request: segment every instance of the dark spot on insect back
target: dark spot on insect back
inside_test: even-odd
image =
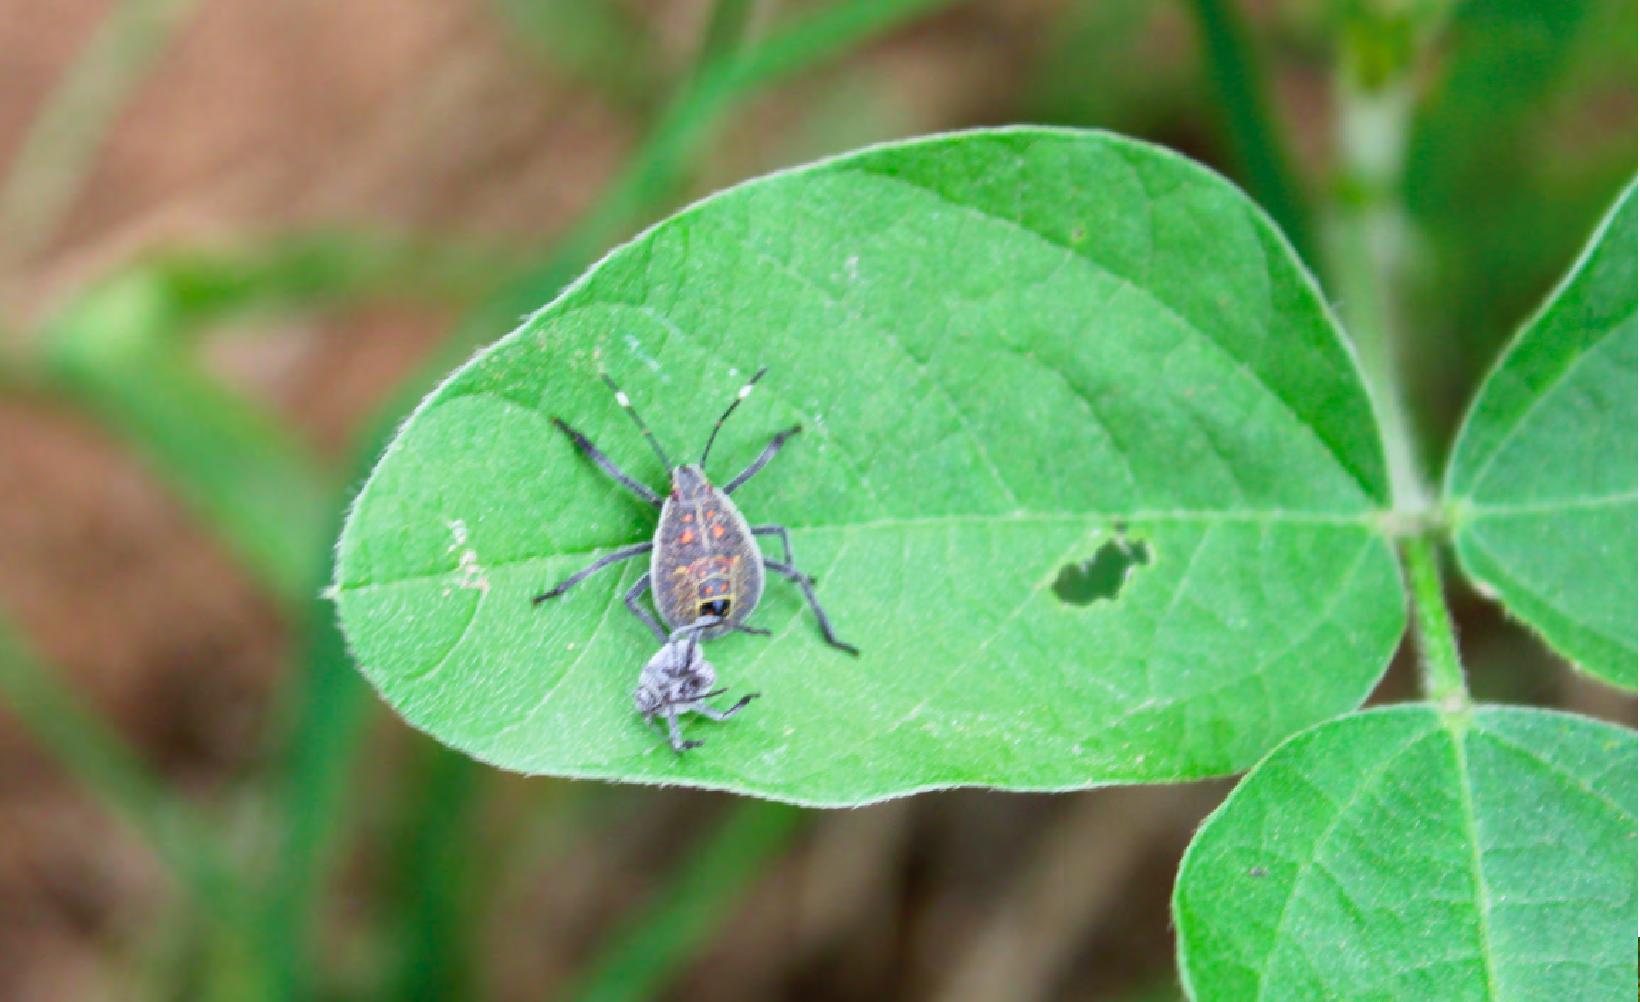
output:
[[[1141,540],[1130,540],[1117,536],[1108,540],[1090,557],[1082,561],[1064,565],[1053,585],[1053,591],[1061,601],[1078,606],[1087,606],[1097,601],[1114,599],[1124,586],[1135,567],[1150,563],[1151,554],[1148,544]]]

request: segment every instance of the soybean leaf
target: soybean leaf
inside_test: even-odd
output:
[[[1221,774],[1244,768],[1288,733],[1358,705],[1382,671],[1405,624],[1394,557],[1373,525],[1388,496],[1380,443],[1363,384],[1315,286],[1266,217],[1221,178],[1161,149],[1102,133],[1022,128],[968,133],[880,147],[745,184],[687,209],[628,244],[433,393],[406,424],[361,492],[340,542],[335,598],[363,672],[409,722],[487,762],[528,772],[717,787],[810,804],[855,804],[927,788],[972,784],[1043,790]],[[729,636],[708,647],[723,685],[764,695],[730,723],[690,722],[704,747],[676,757],[635,715],[629,693],[656,643],[619,599],[646,568],[629,562],[537,608],[529,599],[601,554],[651,535],[655,515],[584,461],[548,419],[568,418],[638,477],[659,487],[665,474],[598,379],[607,370],[645,413],[662,443],[686,461],[750,370],[773,367],[726,428],[709,464],[720,482],[753,458],[774,431],[801,421],[805,431],[735,497],[752,522],[784,523],[840,634],[864,650],[857,661],[825,646],[796,589],[773,578],[752,621],[774,637]]]
[[[1368,711],[1325,723],[1288,741],[1252,770],[1198,832],[1183,860],[1173,900],[1182,978],[1194,999],[1583,999],[1628,997],[1636,987],[1636,958],[1632,936],[1635,912],[1636,740],[1629,730],[1575,716],[1535,709],[1485,707],[1448,719],[1429,706]]]
[[[1483,385],[1461,431],[1447,475],[1447,492],[1456,520],[1456,549],[1464,571],[1577,665],[1605,680],[1633,688],[1636,680],[1636,347],[1636,205],[1631,183],[1563,283],[1515,341]]]

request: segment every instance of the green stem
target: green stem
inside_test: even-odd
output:
[[[85,178],[93,156],[115,114],[196,0],[122,0],[106,15],[30,127],[0,190],[0,265],[23,260],[50,239]]]
[[[1344,16],[1336,81],[1338,176],[1333,185],[1325,231],[1332,289],[1362,364],[1382,427],[1396,513],[1404,518],[1424,520],[1434,497],[1404,395],[1403,367],[1407,359],[1407,332],[1401,316],[1401,289],[1408,272],[1409,226],[1401,210],[1402,182],[1419,69],[1446,16],[1447,4],[1437,0],[1410,13],[1399,4],[1367,2]]]
[[[1410,94],[1403,83],[1387,83],[1370,92],[1345,81],[1339,109],[1342,179],[1328,225],[1329,255],[1341,314],[1356,346],[1383,429],[1395,507],[1402,515],[1423,512],[1430,506],[1430,492],[1416,447],[1400,379],[1404,350],[1397,289],[1404,274],[1405,228],[1396,200],[1410,109]]]
[[[208,828],[182,803],[169,795],[128,746],[54,677],[54,672],[35,658],[9,623],[0,618],[0,697],[9,711],[50,751],[55,759],[110,811],[131,825],[167,865],[205,913],[214,916],[236,938],[250,930],[248,898],[228,863],[227,854]]]
[[[1340,176],[1335,184],[1327,228],[1333,283],[1347,327],[1356,346],[1384,434],[1395,518],[1385,524],[1402,532],[1401,549],[1410,586],[1425,697],[1450,717],[1463,714],[1471,703],[1443,585],[1436,539],[1446,529],[1434,515],[1434,493],[1419,451],[1404,395],[1407,332],[1400,313],[1400,290],[1407,272],[1408,226],[1400,210],[1401,186],[1412,114],[1416,71],[1446,12],[1438,1],[1411,18],[1391,5],[1364,4],[1345,24],[1337,84]]]
[[[1225,115],[1225,130],[1233,156],[1246,179],[1251,195],[1267,210],[1304,260],[1316,266],[1315,244],[1306,203],[1291,166],[1277,123],[1270,111],[1258,58],[1233,7],[1220,0],[1194,0],[1193,4],[1204,45],[1208,75]]]
[[[741,800],[732,806],[728,816],[714,833],[681,859],[669,885],[627,929],[604,947],[581,984],[562,995],[587,1002],[618,1002],[656,998],[667,981],[709,939],[744,890],[763,871],[766,863],[786,847],[807,815],[786,805]]]
[[[1428,533],[1407,537],[1402,547],[1410,581],[1415,622],[1422,659],[1424,692],[1427,698],[1445,712],[1455,714],[1465,711],[1470,703],[1457,643],[1455,629],[1446,603],[1436,545]]]

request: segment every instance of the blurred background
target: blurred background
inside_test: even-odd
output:
[[[750,176],[880,140],[977,125],[1026,122],[1105,127],[1160,142],[1226,172],[1267,208],[1320,276],[1375,374],[1398,368],[1419,460],[1436,470],[1466,401],[1501,345],[1563,270],[1636,165],[1636,7],[1627,0],[970,0],[0,0],[0,999],[1177,999],[1167,902],[1180,851],[1229,782],[1045,796],[959,791],[824,814],[691,791],[620,788],[504,775],[445,751],[386,712],[348,663],[320,594],[341,509],[393,425],[440,374],[512,326],[611,245],[685,201]],[[1633,725],[1634,700],[1581,680],[1493,608],[1454,584],[1463,642],[1480,698],[1571,708]],[[1404,650],[1374,700],[1416,697]]]

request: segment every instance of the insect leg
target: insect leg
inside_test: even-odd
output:
[[[775,435],[762,452],[753,462],[724,486],[723,493],[731,494],[766,465],[790,438],[801,431],[801,425],[795,425]]]
[[[722,617],[711,615],[702,615],[692,623],[678,628],[666,639],[667,644],[674,643],[689,635],[691,642],[687,654],[689,659],[693,659],[693,651],[698,641],[698,633],[717,625],[722,621]]]
[[[716,721],[723,721],[733,716],[761,694],[754,692],[744,696],[727,710],[717,710],[703,703],[697,703],[690,709]]]
[[[639,603],[639,598],[651,588],[651,576],[647,571],[625,594],[624,601],[629,610],[646,625],[663,645],[669,641],[667,635],[648,612]]]
[[[538,604],[561,595],[573,586],[604,567],[650,551],[654,545],[651,541],[631,545],[618,549],[598,559],[590,565],[561,582],[550,590],[534,597],[533,602]]]
[[[796,567],[788,531],[783,525],[768,525],[752,526],[751,531],[753,536],[775,536],[781,541],[784,552],[784,564]]]
[[[732,629],[736,631],[758,636],[771,636],[771,630],[759,628],[749,626],[743,623],[733,625]]]
[[[662,507],[662,499],[649,488],[625,473],[584,435],[559,418],[553,417],[552,422],[570,438],[576,447],[595,463],[602,471],[647,503],[657,508]]]
[[[687,741],[683,740],[676,713],[667,713],[666,718],[670,742],[675,752],[681,755],[684,751],[701,746],[703,742],[696,740]]]
[[[824,639],[828,644],[855,656],[859,656],[859,650],[852,645],[837,639],[826,614],[813,590],[812,582],[810,578],[793,566],[765,558],[764,566],[798,585],[817,617]]]

